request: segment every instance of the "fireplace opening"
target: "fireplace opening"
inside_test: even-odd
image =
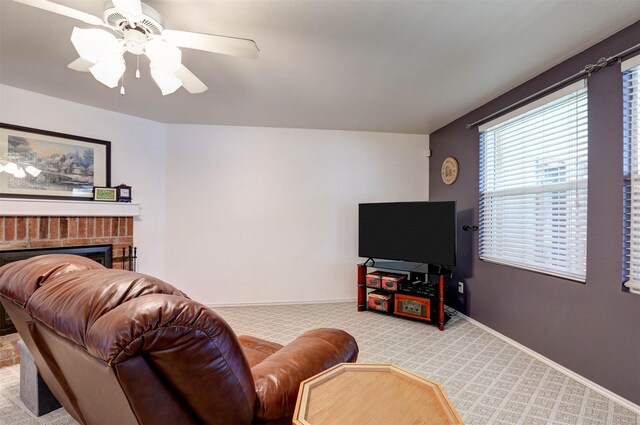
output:
[[[91,259],[101,264],[107,268],[112,268],[112,245],[91,245],[87,246],[61,247],[30,249],[23,249],[0,251],[0,267],[6,264],[40,255],[53,254],[71,254],[80,255]],[[0,304],[0,336],[16,332],[15,327],[11,321],[2,304]]]

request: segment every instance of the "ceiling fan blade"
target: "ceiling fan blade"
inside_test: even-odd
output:
[[[92,25],[104,25],[103,20],[93,15],[59,4],[46,0],[13,0],[13,1],[24,4],[58,14],[76,19]]]
[[[142,16],[142,8],[140,0],[111,0],[113,4],[116,8],[122,10],[130,18],[134,19]]]
[[[192,94],[196,94],[201,93],[209,89],[207,86],[187,68],[181,64],[179,68],[173,74],[182,81],[182,85],[188,92]]]
[[[68,68],[81,72],[89,72],[89,68],[94,65],[94,63],[88,60],[81,58],[79,58],[67,65]]]
[[[183,47],[234,56],[250,58],[257,58],[259,50],[254,40],[247,39],[183,31],[173,30],[163,30],[162,35],[165,40],[178,46]]]

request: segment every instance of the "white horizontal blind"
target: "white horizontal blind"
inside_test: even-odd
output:
[[[490,123],[490,127],[480,129],[480,219],[479,254],[481,259],[580,281],[586,280],[588,145],[587,118],[587,89],[583,80],[579,85],[544,98],[532,108],[501,122]]]
[[[623,62],[623,112],[624,168],[624,205],[623,230],[624,234],[623,243],[623,278],[632,291],[640,289],[640,170],[639,157],[640,93],[640,68],[635,57],[635,63],[631,63],[632,67],[625,67],[630,61]]]

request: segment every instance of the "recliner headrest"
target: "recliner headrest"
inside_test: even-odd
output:
[[[104,266],[86,257],[68,254],[50,254],[30,258],[10,263],[0,268],[0,294],[23,306],[25,306],[32,295],[38,288],[50,280],[67,273],[85,270],[105,269]]]

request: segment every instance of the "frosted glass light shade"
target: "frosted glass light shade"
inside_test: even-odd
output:
[[[181,50],[175,46],[170,44],[159,38],[155,38],[148,41],[145,46],[145,52],[154,66],[162,67],[173,72],[181,65]]]
[[[173,74],[173,72],[162,67],[156,66],[152,62],[150,70],[153,79],[161,90],[163,96],[173,93],[182,86],[182,81]]]
[[[160,89],[163,95],[167,95],[172,93],[182,86],[182,81],[173,74],[181,65],[181,50],[175,46],[170,44],[159,38],[155,38],[148,41],[145,47],[145,52],[151,61],[150,68],[152,77]]]
[[[113,88],[117,86],[119,80],[124,72],[126,67],[124,57],[114,55],[101,58],[97,63],[88,69],[94,77],[94,78],[108,87]]]
[[[70,38],[80,57],[93,63],[98,62],[102,57],[123,53],[122,47],[117,38],[112,34],[104,30],[95,28],[91,29],[82,29],[75,27]]]

